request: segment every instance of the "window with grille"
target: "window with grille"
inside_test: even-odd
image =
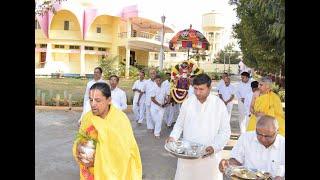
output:
[[[64,49],[64,45],[55,45],[55,48]]]
[[[47,44],[40,44],[40,48],[47,48]]]
[[[176,57],[176,53],[171,53],[170,56],[172,57]]]
[[[97,33],[101,33],[101,27],[97,27]]]
[[[106,48],[102,48],[100,47],[99,46],[98,51],[106,51]]]
[[[89,46],[85,46],[85,50],[94,50],[94,47]]]
[[[64,21],[64,30],[69,30],[69,21]]]
[[[71,45],[70,44],[69,49],[80,49],[80,46],[77,46]]]

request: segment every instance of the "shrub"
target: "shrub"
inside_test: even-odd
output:
[[[278,94],[282,103],[283,102],[285,101],[285,90],[280,90],[278,93]]]

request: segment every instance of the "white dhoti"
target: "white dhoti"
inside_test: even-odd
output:
[[[164,112],[164,108],[151,108],[150,110],[153,124],[154,126],[154,135],[156,136],[160,136],[161,129],[162,125],[162,123]]]
[[[219,164],[221,159],[220,157],[220,153],[218,153],[213,155],[206,158],[193,160],[181,159],[179,157],[177,164],[177,168],[175,176],[175,180],[220,180],[224,179],[222,174],[219,170]]]
[[[245,113],[245,108],[244,103],[240,100],[238,100],[238,105],[239,119],[239,127],[241,128],[243,121],[245,121],[246,116]]]
[[[154,123],[153,123],[151,114],[150,109],[151,109],[151,105],[146,105],[146,117],[147,129],[154,129]]]
[[[139,122],[137,123],[142,123],[144,118],[144,116],[146,109],[145,103],[140,101],[139,103],[139,107],[137,104],[137,102],[133,102],[133,107],[132,109],[134,113],[135,120]]]
[[[248,125],[249,120],[249,116],[245,115],[245,116],[244,120],[240,123],[240,132],[241,134],[245,133]]]

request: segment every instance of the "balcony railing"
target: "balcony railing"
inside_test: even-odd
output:
[[[161,36],[157,34],[147,33],[149,32],[136,31],[132,31],[131,34],[131,38],[137,38],[135,37],[149,39],[161,42]],[[127,38],[127,32],[122,32],[118,34],[119,38],[123,39]],[[164,43],[169,43],[170,40],[166,38],[164,39]]]

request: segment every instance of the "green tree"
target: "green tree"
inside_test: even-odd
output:
[[[231,43],[226,46],[225,46],[223,50],[221,50],[217,53],[217,57],[215,58],[215,62],[222,63],[224,63],[224,57],[225,59],[225,63],[229,63],[229,56],[230,58],[230,64],[237,64],[239,63],[241,59],[240,58],[241,53],[240,52],[235,50],[234,47],[235,47],[233,43]]]
[[[269,73],[279,74],[280,71],[284,72],[285,54],[285,0],[270,0],[266,1],[256,0],[231,0],[229,3],[236,6],[237,17],[241,20],[236,24],[233,27],[235,38],[239,39],[240,47],[243,54],[244,63],[250,67]]]
[[[45,0],[41,1],[39,0],[35,0],[35,14],[38,15],[44,15],[44,14],[49,12],[50,11],[54,13],[56,13],[56,10],[54,6],[56,4],[61,4],[62,1],[67,1],[65,0]]]

